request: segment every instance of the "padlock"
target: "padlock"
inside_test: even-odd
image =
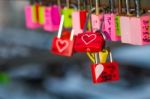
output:
[[[54,6],[47,6],[45,9],[45,19],[44,30],[52,32],[57,31],[59,28],[61,13],[60,9],[61,11],[61,7],[56,5],[52,5]]]
[[[88,53],[86,53],[89,58],[92,62],[93,63],[95,63],[95,58],[94,53],[86,52]]]
[[[104,49],[99,53],[100,63],[104,63],[108,60],[107,59],[109,53],[107,49]]]
[[[38,25],[39,23],[39,10],[40,6],[39,1],[36,0],[35,4],[32,6],[32,18],[33,22],[37,23]]]
[[[121,37],[121,32],[120,21],[120,17],[122,14],[122,0],[118,0],[118,12],[115,18],[115,30],[116,28],[115,32],[116,30],[116,35]]]
[[[118,63],[112,60],[112,56],[111,52],[109,52],[110,56],[110,62],[103,63],[99,63],[97,60],[99,59],[96,59],[95,63],[91,65],[91,69],[93,82],[95,84],[106,82],[110,82],[119,80],[119,69],[118,65],[119,67]]]
[[[109,2],[111,9],[110,8],[111,12],[110,13],[106,13],[104,16],[104,18],[105,22],[104,20],[105,28],[105,33],[108,37],[106,38],[109,40],[116,41],[120,41],[121,37],[117,35],[116,36],[116,32],[115,21],[116,13],[113,12],[115,12],[114,9],[114,0],[109,0]]]
[[[136,11],[136,17],[133,17],[130,19],[131,23],[130,25],[131,29],[131,34],[132,32],[131,37],[132,39],[131,44],[136,45],[145,45],[150,44],[150,13],[146,13],[142,14],[141,9],[141,4],[140,0],[133,0],[135,1],[136,9],[135,7]]]
[[[69,56],[67,57],[72,56],[73,52],[74,38],[73,40],[74,36],[74,30],[72,30],[71,34],[70,39],[62,38],[61,37],[63,25],[64,19],[64,15],[62,15],[61,19],[60,28],[59,26],[58,36],[56,37],[54,37],[52,45],[52,50],[51,48],[52,53],[63,56]]]
[[[62,14],[63,14],[65,19],[64,20],[64,28],[72,28],[72,14],[75,10],[72,8],[70,8],[69,0],[66,0],[67,6],[63,8],[65,9],[62,9]]]
[[[98,52],[102,51],[103,47],[105,42],[103,36],[100,32],[92,32],[94,31],[88,32],[86,31],[87,29],[88,22],[91,16],[92,11],[90,11],[86,19],[86,23],[85,24],[83,33],[78,34],[75,39],[74,51],[75,50],[77,52]],[[91,29],[92,31],[92,26]]]
[[[39,16],[38,14],[39,18],[39,23],[40,25],[44,25],[45,21],[45,6],[43,1],[41,0],[40,1],[40,5],[38,9],[38,12]]]
[[[107,61],[108,51],[107,49],[103,49],[100,53],[99,51],[99,55],[100,63],[105,63]],[[92,62],[95,63],[95,57],[94,53],[91,53],[87,52],[87,55]]]
[[[131,24],[130,26],[131,22],[131,18],[132,14],[131,13],[129,4],[129,0],[125,0],[126,8],[126,10],[127,16],[121,16],[120,19],[121,35],[121,42],[124,43],[131,44],[132,40],[132,36],[130,35],[132,34],[131,29]]]
[[[95,3],[96,7],[95,6],[96,10],[96,14],[93,14],[91,15],[92,23],[93,32],[95,32],[99,30],[100,30],[100,26],[103,20],[103,14],[105,13],[101,13],[100,15],[99,10],[100,12],[99,5],[99,0],[95,0],[96,4]],[[102,31],[106,31],[104,29],[104,23],[103,26]]]
[[[35,29],[40,27],[40,25],[36,22],[33,21],[33,14],[36,14],[32,12],[34,11],[32,9],[34,5],[33,6],[34,2],[33,4],[32,0],[31,1],[30,5],[27,5],[25,8],[25,17],[26,27],[30,29]]]
[[[85,24],[87,11],[85,10],[80,10],[80,0],[78,0],[78,11],[74,11],[72,14],[72,28],[74,29],[75,33],[76,36],[78,33],[82,33],[83,32],[84,24]]]

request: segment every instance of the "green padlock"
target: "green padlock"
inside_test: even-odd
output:
[[[45,22],[45,7],[41,5],[38,10],[39,10],[39,24],[43,25]]]
[[[72,14],[74,11],[74,9],[65,7],[62,12],[62,13],[64,16],[64,27],[67,28],[71,28],[72,26]]]
[[[102,49],[104,50],[99,53],[99,58],[101,63],[106,63],[108,55],[109,55],[109,51],[106,49]]]
[[[117,36],[121,36],[121,32],[120,21],[120,16],[122,13],[122,0],[118,0],[118,13],[116,17],[115,18],[115,22],[116,30],[116,34]]]
[[[72,13],[76,10],[72,8],[70,8],[69,1],[70,0],[66,0],[67,6],[63,8],[65,9],[62,10],[62,14],[64,15],[64,27],[67,28],[71,28],[72,26]]]
[[[120,16],[116,16],[115,19],[116,32],[117,37],[118,36],[121,36],[121,32],[120,21]]]

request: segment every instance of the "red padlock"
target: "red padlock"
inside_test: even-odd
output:
[[[86,20],[85,26],[84,27],[84,31],[83,33],[79,33],[76,37],[75,41],[74,50],[77,52],[100,52],[103,48],[105,42],[103,36],[102,37],[101,33],[97,32],[99,33],[95,33],[91,31],[92,32],[86,32],[88,23],[88,21],[91,17],[91,13],[93,12],[90,12],[87,17]],[[92,31],[92,26],[91,29]]]
[[[96,63],[91,65],[91,69],[93,82],[94,83],[96,84],[106,82],[116,81],[119,80],[119,72],[118,63],[112,60],[112,55],[110,51],[110,58],[111,62],[104,63],[100,64],[99,65],[97,61]]]
[[[51,48],[52,53],[63,56],[72,56],[73,52],[73,48],[74,42],[73,38],[74,36],[74,30],[72,30],[71,35],[69,40],[68,38],[64,36],[65,37],[61,37],[62,30],[63,26],[64,19],[64,15],[62,15],[61,20],[60,27],[58,32],[58,36],[56,37],[54,37],[52,45],[52,50]]]

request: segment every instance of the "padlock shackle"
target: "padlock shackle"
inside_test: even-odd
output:
[[[140,8],[141,10],[140,0],[135,0],[135,4],[136,8],[135,7],[136,11],[136,16],[139,17],[141,16]]]
[[[118,13],[119,15],[122,14],[122,0],[118,0]]]
[[[29,0],[29,4],[31,5],[35,5],[34,4],[35,1],[34,0]]]
[[[99,57],[98,58],[99,54],[100,53],[94,53],[95,59],[95,64],[98,64],[100,59],[98,59]]]
[[[112,53],[110,49],[111,48],[107,48],[109,52],[109,57],[111,64],[113,62],[113,58]]]
[[[115,3],[114,2],[116,1],[112,0],[109,0],[110,10],[111,13],[114,13],[115,9]]]
[[[60,24],[58,32],[58,36],[56,37],[61,38],[61,36],[63,28],[64,19],[64,15],[62,15],[61,18]]]
[[[112,52],[110,51],[109,53],[110,59],[111,64],[113,61]]]
[[[60,8],[61,8],[61,0],[57,0],[57,3]]]
[[[80,0],[77,0],[78,4],[78,11],[82,10],[81,9],[81,5],[80,7],[81,3]]]
[[[95,0],[96,4],[95,3],[96,7],[95,5],[96,9],[96,15],[99,15],[99,0]]]
[[[61,18],[60,24],[58,32],[58,34],[57,38],[61,38],[61,36],[63,28],[64,19],[64,15],[62,15]],[[74,37],[74,30],[72,29],[70,37],[71,42],[72,41]]]
[[[70,37],[70,41],[73,41],[74,36],[74,32],[76,32],[72,29]]]
[[[66,0],[66,5],[68,9],[70,6],[70,0]]]
[[[127,15],[130,16],[130,11],[129,0],[125,0],[126,10]]]
[[[92,1],[90,0],[85,0],[85,4],[86,4],[87,11],[90,11],[92,8]]]

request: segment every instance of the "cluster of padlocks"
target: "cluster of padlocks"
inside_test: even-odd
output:
[[[95,7],[92,5],[88,5],[87,6],[87,2],[89,1],[89,4],[91,0],[82,0],[77,0],[77,6],[69,3],[69,0],[66,0],[66,4],[63,8],[60,0],[58,0],[57,4],[52,4],[47,2],[45,3],[41,1],[36,1],[32,2],[32,5],[28,5],[25,7],[26,23],[27,28],[34,29],[41,27],[46,31],[53,32],[58,30],[58,34],[53,40],[52,47],[50,51],[56,55],[67,56],[69,57],[76,53],[87,53],[87,55],[90,59],[92,63],[91,68],[93,80],[94,83],[106,82],[111,81],[118,80],[119,76],[118,63],[113,61],[111,52],[109,48],[106,48],[106,40],[117,41],[121,41],[122,43],[126,43],[136,45],[143,45],[150,44],[150,14],[145,12],[145,13],[141,10],[140,5],[140,0],[134,0],[135,4],[135,9],[130,9],[129,0],[125,0],[126,9],[122,8],[122,0],[118,0],[118,8],[115,8],[114,4],[114,0],[109,0],[110,8],[108,9],[99,6],[100,3],[99,0],[95,0]],[[110,56],[110,62],[107,62],[107,57]],[[72,30],[70,32],[68,28]]]

